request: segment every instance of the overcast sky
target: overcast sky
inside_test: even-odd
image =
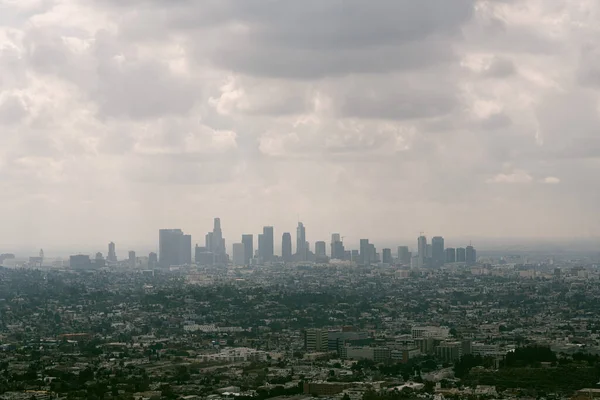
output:
[[[159,228],[180,227],[201,243],[215,216],[220,216],[229,245],[243,233],[258,233],[263,225],[275,225],[276,249],[285,230],[294,233],[298,217],[306,224],[308,240],[329,240],[331,232],[341,232],[351,244],[362,237],[390,241],[416,237],[420,231],[449,238],[508,237],[600,237],[600,1],[594,0],[75,0],[0,0],[0,210],[2,221],[0,252],[17,246],[104,249],[110,240],[126,246],[157,243]]]

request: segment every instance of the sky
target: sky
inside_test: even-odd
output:
[[[374,241],[414,239],[421,233],[455,238],[596,238],[600,236],[600,3],[596,0],[201,0],[0,0],[0,218],[0,252],[22,247],[102,250],[110,240],[127,247],[157,244],[159,228],[182,228],[201,244],[215,217],[220,217],[227,243],[238,242],[242,233],[259,233],[263,225],[275,225],[276,243],[285,231],[294,233],[299,218],[306,226],[309,241],[328,240],[332,232],[340,232],[351,244],[366,236]]]

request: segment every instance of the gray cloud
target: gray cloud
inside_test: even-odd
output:
[[[179,225],[199,238],[207,228],[196,222],[220,215],[231,242],[244,231],[252,232],[265,224],[274,224],[277,230],[291,230],[299,213],[309,228],[310,239],[325,239],[334,228],[349,236],[401,241],[423,230],[448,236],[577,235],[581,228],[599,236],[597,210],[600,192],[591,182],[600,171],[599,66],[596,26],[600,8],[596,1],[568,2],[457,0],[296,1],[229,0],[65,1],[10,2],[0,16],[0,167],[3,220],[15,227],[35,224],[41,229],[12,233],[0,241],[26,240],[40,247],[74,242],[95,245],[111,240],[153,242],[158,227]],[[58,236],[51,227],[63,226]],[[81,233],[81,225],[95,227]]]

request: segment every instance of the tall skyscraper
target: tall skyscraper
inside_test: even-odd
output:
[[[264,253],[264,257],[263,261],[268,262],[273,260],[274,254],[274,231],[273,226],[264,226],[263,229]]]
[[[412,256],[410,251],[409,250],[408,246],[399,246],[397,251],[398,255],[398,259],[401,264],[406,265],[410,265],[411,259]]]
[[[214,223],[212,232],[207,233],[206,238],[206,246],[207,252],[213,253],[216,263],[223,264],[228,263],[228,258],[226,250],[225,240],[223,237],[221,226],[221,222],[220,218],[214,218]]]
[[[254,253],[253,239],[253,235],[251,234],[245,234],[243,235],[242,236],[242,243],[244,244],[245,248],[245,265],[249,265],[250,261],[253,257]]]
[[[331,258],[334,259],[339,259],[341,260],[345,258],[345,249],[339,233],[333,233],[331,239]]]
[[[432,238],[432,265],[435,267],[439,267],[443,265],[445,261],[445,256],[444,237],[437,236]]]
[[[243,243],[234,243],[232,247],[233,259],[233,264],[237,266],[241,266],[246,264],[246,251],[245,244]]]
[[[283,261],[288,262],[292,261],[293,258],[292,253],[292,238],[290,233],[288,232],[282,234],[282,255]]]
[[[306,233],[305,228],[302,222],[299,222],[297,228],[297,238],[296,253],[298,261],[306,261],[308,254],[308,249],[306,241]]]
[[[457,248],[456,251],[456,262],[466,262],[466,249],[464,248]]]
[[[262,233],[258,235],[258,257],[261,263],[265,261],[265,246],[264,233],[263,235]]]
[[[393,264],[391,249],[387,248],[384,248],[382,251],[382,262],[385,264]]]
[[[470,245],[466,247],[465,254],[465,260],[468,266],[469,265],[475,265],[477,260],[476,253],[476,251],[473,246]]]
[[[427,238],[424,236],[420,236],[418,239],[417,248],[418,246],[418,267],[421,268],[427,265]]]
[[[181,229],[161,229],[159,232],[159,262],[160,266],[165,267],[188,264],[191,264],[191,235],[185,235]]]
[[[157,267],[158,265],[158,256],[155,252],[151,252],[149,255],[148,260],[148,265],[149,269],[153,269]]]
[[[448,263],[455,263],[456,261],[456,249],[454,248],[447,248],[445,251],[445,262]]]
[[[362,265],[370,265],[372,261],[371,258],[371,248],[368,239],[360,239],[360,261]]]
[[[322,258],[326,257],[326,242],[322,241],[317,241],[315,244],[315,253],[316,257]]]
[[[135,251],[129,251],[128,256],[129,267],[134,268],[136,267],[136,255]]]
[[[117,261],[116,251],[116,247],[114,242],[110,242],[108,246],[108,250],[107,261],[110,263],[116,263]]]

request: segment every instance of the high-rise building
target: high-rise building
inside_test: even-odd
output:
[[[92,267],[92,263],[90,259],[89,255],[84,255],[78,254],[80,255],[76,255],[70,256],[70,265],[71,269],[78,270],[82,270],[91,269]]]
[[[387,248],[384,248],[382,251],[382,262],[385,264],[393,264],[392,254],[391,249]]]
[[[445,262],[448,263],[455,263],[456,261],[456,249],[454,248],[447,248],[445,251]]]
[[[245,260],[244,264],[249,265],[254,253],[253,239],[253,235],[251,234],[246,234],[242,235],[242,243],[244,244],[245,248]]]
[[[315,253],[316,257],[322,258],[326,257],[326,242],[324,241],[317,241],[315,244]]]
[[[299,222],[297,228],[297,239],[296,252],[296,256],[299,261],[306,261],[308,256],[308,248],[306,240],[306,231],[304,226],[302,222]]]
[[[334,259],[338,259],[342,260],[345,259],[345,249],[339,233],[333,233],[331,239],[331,258]]]
[[[371,258],[371,248],[368,239],[360,239],[360,263],[363,265],[370,265],[372,261]]]
[[[432,244],[431,242],[432,250],[432,265],[435,267],[439,267],[443,265],[445,261],[445,256],[444,249],[445,251],[444,242],[444,237],[437,236],[432,238]]]
[[[462,263],[466,262],[466,249],[464,248],[457,248],[456,251],[456,262],[462,262]]]
[[[282,236],[282,257],[284,262],[289,262],[293,260],[292,249],[292,238],[290,233],[289,232],[285,232]]]
[[[160,266],[165,267],[188,264],[191,264],[191,235],[185,235],[181,229],[161,229],[159,232],[159,262]]]
[[[265,245],[264,234],[259,234],[258,237],[258,257],[260,261],[261,262],[265,262]]]
[[[263,260],[265,262],[269,262],[273,260],[274,254],[274,231],[273,226],[264,226],[263,229],[263,242],[264,240],[263,247],[264,251]]]
[[[410,265],[411,259],[412,256],[410,251],[409,250],[408,246],[399,246],[397,250],[399,263],[403,264],[404,265]]]
[[[110,242],[108,246],[108,250],[107,261],[110,263],[116,263],[117,261],[116,251],[116,247],[114,242]]]
[[[129,265],[131,268],[135,268],[136,264],[136,255],[135,251],[129,251],[128,255],[128,259]]]
[[[427,265],[427,238],[423,235],[418,238],[417,249],[418,247],[418,267],[421,268]]]
[[[475,265],[477,260],[476,253],[476,251],[473,246],[470,245],[466,247],[465,254],[465,262],[469,265]]]
[[[214,223],[212,232],[208,232],[205,238],[205,246],[208,252],[213,253],[214,257],[216,263],[221,264],[225,264],[228,262],[228,258],[226,250],[225,240],[223,237],[221,226],[221,222],[220,218],[214,218]]]
[[[157,267],[158,265],[158,257],[157,253],[153,252],[152,251],[149,255],[148,260],[148,267],[151,269],[153,269]]]
[[[369,245],[370,253],[370,261],[371,263],[375,263],[380,261],[378,255],[376,248],[374,244],[370,243]]]
[[[328,351],[328,331],[320,329],[308,329],[305,333],[305,347],[307,351],[315,351],[319,352],[324,351]]]
[[[243,243],[234,243],[232,248],[233,262],[234,265],[239,266],[246,265],[246,254],[245,244]]]
[[[207,247],[202,247],[198,245],[196,245],[195,250],[195,255],[194,259],[196,264],[204,266],[209,265],[213,265],[215,262],[215,258],[213,253],[208,251]]]

